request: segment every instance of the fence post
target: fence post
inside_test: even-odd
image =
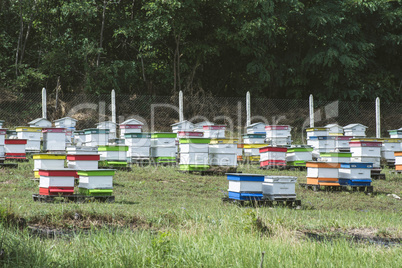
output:
[[[313,96],[314,95],[310,94],[309,99],[309,106],[310,122],[310,127],[313,128],[314,126],[314,101]]]
[[[377,96],[375,104],[376,110],[376,138],[381,138],[381,130],[380,113],[380,98],[378,97]]]
[[[251,109],[250,96],[250,92],[248,91],[246,95],[246,126],[252,125],[251,124]]]
[[[180,122],[184,121],[183,108],[183,93],[181,90],[179,93],[179,122]]]
[[[44,87],[42,90],[42,118],[48,119],[47,118],[47,111],[46,102],[47,104],[46,97],[46,90]]]
[[[116,123],[116,109],[115,96],[115,92],[114,88],[111,92],[111,106],[112,118],[112,122],[115,123]]]

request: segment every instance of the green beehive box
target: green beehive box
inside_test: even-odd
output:
[[[126,146],[110,145],[101,145],[103,146],[98,146],[98,151],[128,151],[128,148],[130,147]]]
[[[205,138],[181,138],[180,140],[179,138],[179,143],[184,144],[192,143],[197,144],[209,144],[211,139]]]
[[[291,166],[306,166],[306,162],[304,161],[291,161],[286,163],[288,164],[286,165]]]
[[[151,134],[151,138],[175,138],[177,137],[177,133],[166,132],[163,132],[159,133],[155,133]]]
[[[106,161],[100,161],[98,162],[100,167],[125,167],[127,166],[127,162],[125,161],[110,161],[104,160]]]
[[[79,194],[91,196],[111,196],[113,193],[113,189],[93,189],[79,188]]]
[[[115,170],[113,169],[98,169],[96,170],[83,170],[77,171],[77,175],[86,176],[112,176],[115,174]]]
[[[312,152],[313,150],[313,148],[305,147],[295,147],[293,148],[288,148],[287,151],[288,153],[295,152]]]
[[[205,171],[209,169],[209,165],[180,165],[179,169],[182,171]]]
[[[176,157],[156,157],[155,160],[156,163],[175,163],[176,161]]]
[[[329,153],[320,153],[320,156],[323,157],[345,157],[349,158],[352,157],[352,153],[342,152],[331,152]]]

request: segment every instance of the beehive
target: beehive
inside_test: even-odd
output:
[[[350,148],[349,142],[350,142],[353,137],[351,136],[336,136],[335,139],[335,149],[340,150],[349,150]]]
[[[262,184],[264,181],[264,175],[257,174],[235,173],[227,173],[227,179],[229,182],[228,193],[228,197],[231,199],[246,201],[251,200],[260,200],[263,198],[262,189]]]
[[[279,198],[290,199],[296,198],[295,188],[295,184],[297,180],[297,177],[289,176],[265,176],[262,185],[262,189],[264,197],[271,200],[274,200]]]
[[[273,146],[279,146],[290,145],[292,141],[291,138],[291,127],[287,125],[269,125],[265,127],[266,133],[266,138],[267,142],[271,144]]]
[[[78,173],[74,170],[65,169],[55,170],[44,170],[40,169],[39,172],[40,179],[39,184],[39,195],[70,195],[74,193],[74,183]]]
[[[387,160],[387,162],[395,163],[395,157],[394,153],[398,151],[402,151],[402,139],[394,139],[388,138],[390,139],[383,139],[382,142],[383,142],[381,150],[381,156]]]
[[[94,147],[101,145],[107,145],[108,143],[109,136],[110,130],[108,129],[102,129],[92,128],[90,129],[86,129],[84,130],[85,138],[85,146]]]
[[[351,161],[354,162],[373,163],[374,168],[380,168],[381,154],[382,142],[376,141],[353,140],[349,143],[350,145],[350,150],[352,154],[352,157]]]
[[[340,165],[339,163],[317,162],[306,162],[307,172],[307,184],[317,185],[334,186],[339,186],[339,171]]]
[[[295,146],[287,149],[286,159],[287,163],[287,165],[292,166],[305,166],[307,161],[312,161],[312,154],[313,148],[308,146]]]
[[[129,160],[133,159],[148,158],[150,157],[151,135],[151,133],[126,133],[125,136],[125,143],[128,148],[127,156]]]
[[[245,144],[243,145],[244,149],[244,155],[246,159],[246,160],[254,162],[256,161],[260,161],[260,154],[259,149],[263,147],[269,146],[269,144]]]
[[[225,134],[226,126],[222,125],[204,125],[203,128],[204,137],[207,138],[225,138]]]
[[[237,167],[237,149],[238,139],[211,139],[209,146],[209,161],[210,165],[215,166],[224,166]]]
[[[342,126],[341,126],[337,124],[329,124],[324,127],[328,129],[328,132],[331,137],[332,136],[342,136],[344,131]]]
[[[171,133],[166,132],[162,133],[153,133],[151,136],[151,155],[154,159],[155,163],[176,163],[176,158],[177,150],[176,141],[177,133]]]
[[[270,166],[286,166],[286,156],[287,148],[283,147],[275,147],[267,146],[265,147],[259,148],[260,158],[260,165],[261,167]]]
[[[244,144],[263,144],[265,143],[266,135],[267,134],[247,134],[242,136]]]
[[[265,128],[266,124],[261,122],[256,122],[258,123],[254,123],[246,127],[246,130],[247,134],[265,134]]]
[[[69,154],[71,155],[67,155],[67,167],[72,169],[79,170],[98,169],[98,163],[100,159],[100,155],[91,154],[87,155],[83,154]]]
[[[27,139],[27,143],[25,149],[30,152],[39,152],[41,149],[41,144],[42,128],[38,127],[17,127],[16,130],[18,139]]]
[[[102,161],[106,161],[107,162],[103,162],[107,164],[111,161],[116,162],[121,162],[122,165],[127,165],[127,152],[129,149],[129,147],[124,145],[106,145],[102,146],[98,146],[98,152],[100,156],[100,160]]]
[[[318,136],[328,136],[329,134],[329,130],[325,127],[319,127],[315,128],[308,128],[306,129],[307,135],[307,137]]]
[[[364,137],[366,136],[365,132],[368,127],[367,127],[361,124],[355,123],[354,124],[350,124],[346,126],[343,127],[344,131],[344,135],[347,136],[360,137]]]
[[[341,185],[362,186],[370,186],[371,184],[371,169],[373,168],[373,164],[371,163],[341,163],[341,166],[339,170],[339,182]]]
[[[45,170],[60,170],[64,169],[65,163],[66,155],[62,154],[35,154],[34,156],[33,154],[34,166],[34,172],[35,178],[39,178],[39,171],[40,169]]]
[[[113,191],[113,177],[116,171],[112,169],[95,169],[93,170],[80,170],[76,172],[79,177],[79,193],[84,195],[99,196],[108,196],[112,195]]]
[[[177,133],[181,131],[193,131],[194,129],[194,124],[186,120],[184,120],[184,121],[172,124],[171,126],[172,128],[172,132]]]
[[[336,136],[309,136],[307,142],[308,145],[313,147],[314,148],[313,152],[318,155],[322,152],[331,152],[335,150],[335,142]]]
[[[202,170],[206,170],[209,168],[209,164],[208,151],[210,139],[197,137],[198,138],[180,138],[179,141],[180,163],[180,170],[189,171]]]
[[[64,128],[44,128],[42,129],[43,137],[43,150],[46,151],[65,151],[66,147],[66,129]]]
[[[5,139],[4,149],[5,159],[14,160],[21,160],[26,159],[26,154],[25,147],[27,143],[27,139]]]

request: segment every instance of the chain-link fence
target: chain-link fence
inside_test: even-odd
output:
[[[145,123],[144,131],[171,131],[170,125],[179,121],[179,96],[121,95],[116,95],[116,106],[117,122],[120,123],[133,117]],[[208,121],[226,125],[228,130],[236,135],[243,133],[246,122],[246,99],[239,97],[226,97],[184,96],[183,105],[184,118],[192,122]],[[57,98],[53,92],[47,96],[47,116],[50,121],[66,116],[70,116],[78,120],[77,129],[81,129],[93,127],[100,121],[111,120],[111,95],[67,94],[60,94]],[[251,98],[251,123],[262,122],[269,124],[284,124],[292,126],[292,136],[294,141],[301,142],[304,136],[304,131],[309,125],[309,100],[268,99]],[[330,123],[336,123],[342,126],[352,123],[359,123],[368,126],[367,136],[375,136],[375,102],[319,101],[314,101],[315,113],[315,126],[323,126]],[[33,94],[22,93],[17,95],[3,97],[0,101],[0,119],[5,120],[5,127],[12,128],[16,126],[25,125],[30,121],[41,116],[42,106],[41,94],[37,93]],[[381,130],[383,137],[388,137],[387,130],[402,127],[402,103],[381,103]]]

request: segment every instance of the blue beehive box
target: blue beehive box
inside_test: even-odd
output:
[[[372,181],[371,179],[339,179],[339,184],[341,185],[358,186],[370,186]]]
[[[227,179],[229,183],[228,195],[230,199],[240,200],[243,201],[260,200],[263,198],[262,189],[262,184],[264,181],[264,175],[256,174],[231,173],[230,173],[227,173]]]
[[[370,186],[371,184],[371,170],[373,167],[373,163],[367,163],[354,162],[350,163],[341,163],[341,166],[339,170],[340,177],[339,180],[340,185],[361,186]]]

